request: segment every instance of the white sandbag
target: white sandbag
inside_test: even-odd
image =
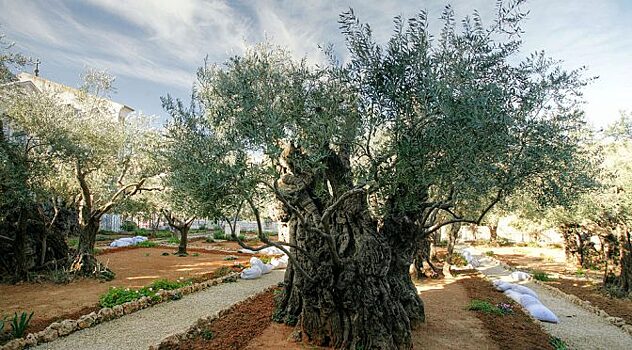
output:
[[[506,296],[518,303],[519,303],[522,296],[523,295],[511,289],[507,289],[504,293]]]
[[[274,266],[270,263],[266,264],[264,264],[264,269],[262,271],[263,274],[267,274],[271,272],[274,268]]]
[[[511,278],[515,281],[521,281],[528,280],[530,279],[530,275],[527,273],[520,271],[515,271],[510,274]]]
[[[148,240],[148,238],[143,236],[136,236],[132,238],[134,245]]]
[[[528,306],[536,304],[541,304],[541,302],[536,298],[530,295],[526,294],[522,294],[520,298],[519,302],[522,306],[526,308]]]
[[[267,247],[269,248],[262,249],[260,252],[260,253],[268,255],[276,255],[285,254],[282,250],[276,247]]]
[[[504,281],[500,281],[499,283],[495,285],[495,288],[499,291],[503,292],[509,289],[511,289],[512,284]]]
[[[539,299],[538,295],[532,290],[530,288],[520,285],[515,284],[511,284],[511,289],[521,294],[531,295],[532,296],[537,299]]]
[[[126,237],[124,238],[120,238],[110,243],[110,247],[123,247],[130,246],[135,244],[133,238]]]
[[[252,266],[252,267],[244,269],[241,273],[240,275],[241,279],[247,279],[245,280],[251,279],[255,279],[260,278],[262,274],[262,270],[257,266]]]
[[[255,257],[251,257],[249,262],[251,267],[257,266],[263,273],[264,269],[264,263],[259,258]]]
[[[494,286],[495,287],[503,283],[507,283],[505,281],[498,279],[494,280],[493,279],[492,283]]]
[[[535,318],[541,321],[546,322],[555,323],[559,323],[558,317],[550,310],[546,307],[540,303],[532,304],[525,307],[530,314]]]
[[[283,257],[277,258],[275,257],[271,259],[271,265],[276,269],[283,269],[287,268],[288,262],[288,256],[286,255],[281,256]]]

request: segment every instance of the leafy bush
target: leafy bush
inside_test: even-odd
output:
[[[216,239],[225,239],[225,235],[223,231],[221,230],[215,230],[213,233],[213,238]]]
[[[545,282],[553,280],[552,279],[546,272],[538,270],[534,270],[532,274],[534,279]]]
[[[214,335],[212,331],[208,330],[206,330],[202,331],[202,335],[201,333],[203,339],[208,341],[213,339]]]
[[[486,301],[476,299],[472,299],[468,307],[468,310],[475,311],[479,311],[488,314],[492,314],[501,316],[506,315],[513,312],[510,305],[506,304],[499,304],[499,306],[492,305],[492,304]]]
[[[21,338],[23,337],[32,317],[34,312],[29,313],[23,312],[18,316],[17,311],[13,317],[11,321],[11,326],[12,328],[11,333],[14,338]]]
[[[121,230],[128,232],[134,232],[138,227],[136,223],[132,221],[126,220],[121,224]]]
[[[581,268],[579,268],[575,271],[575,275],[578,276],[585,276],[586,274],[585,270]]]
[[[158,230],[154,232],[153,231],[153,236],[157,238],[165,238],[170,237],[172,236],[172,232],[168,230]]]
[[[68,246],[76,249],[78,247],[79,239],[77,238],[69,238],[67,242]]]
[[[246,236],[244,234],[240,234],[239,236],[238,234],[238,237],[240,241],[244,241],[246,240]],[[232,237],[234,236],[230,235],[226,237],[227,240],[232,241],[236,241],[238,240]]]
[[[468,264],[466,259],[465,258],[462,254],[453,254],[452,258],[451,259],[451,263],[456,266],[461,267],[465,266]]]
[[[167,242],[171,244],[178,244],[180,243],[180,239],[176,237],[173,237],[169,238]]]
[[[158,244],[152,241],[146,240],[148,241],[144,241],[137,244],[137,246],[143,248],[147,248],[156,247],[157,245]]]
[[[207,229],[206,225],[204,224],[203,224],[199,226],[198,229],[200,231],[206,231]]]
[[[134,234],[139,236],[143,236],[146,237],[151,235],[151,231],[148,230],[144,228],[138,228],[134,230]]]
[[[108,291],[99,297],[99,304],[103,307],[112,307],[118,305],[144,297],[149,297],[156,301],[157,296],[156,294],[160,289],[167,290],[174,290],[191,284],[191,281],[170,281],[165,279],[161,279],[153,282],[149,285],[137,290],[128,288],[116,287],[111,287]]]
[[[486,251],[485,254],[487,256],[492,257],[496,254],[492,251]]]
[[[568,350],[569,348],[567,344],[564,341],[557,337],[550,337],[549,342],[549,344],[555,348],[555,350]]]
[[[2,334],[4,330],[6,319],[8,317],[4,316],[0,319],[0,334]]]

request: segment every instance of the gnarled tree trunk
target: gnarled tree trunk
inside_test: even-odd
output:
[[[632,236],[627,225],[620,225],[618,235],[619,246],[620,268],[621,270],[618,279],[618,286],[624,291],[631,293],[632,291]]]
[[[327,236],[318,230],[325,206],[314,194],[322,178],[288,173],[282,176],[279,182],[285,197],[290,198],[293,209],[287,221],[290,233],[290,242],[305,250],[301,253],[294,249],[296,261],[286,272],[284,293],[275,313],[275,319],[296,326],[294,334],[317,345],[348,349],[408,349],[412,347],[411,329],[417,324],[424,321],[424,307],[409,276],[409,268],[417,248],[413,243],[418,234],[404,218],[389,216],[380,226],[372,217],[367,208],[366,194],[363,192],[347,197],[327,219],[328,232],[334,242],[328,240]],[[339,192],[345,181],[344,174],[338,177],[331,175],[327,177],[334,193]],[[336,246],[334,255],[331,248]]]

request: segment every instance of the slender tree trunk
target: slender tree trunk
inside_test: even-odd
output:
[[[496,243],[498,238],[497,233],[498,225],[496,224],[494,224],[489,226],[490,234],[490,242],[492,243]]]
[[[452,263],[452,257],[454,253],[454,248],[459,237],[459,232],[461,227],[461,223],[452,223],[448,231],[448,238],[447,253],[446,260],[448,263]]]
[[[624,291],[628,292],[628,293],[632,292],[632,239],[630,231],[626,225],[622,225],[619,229],[619,247],[620,265],[621,271],[618,280],[619,287]]]
[[[188,238],[188,234],[190,227],[191,226],[185,225],[177,229],[180,233],[180,240],[177,254],[180,256],[184,256],[188,255],[187,250]]]

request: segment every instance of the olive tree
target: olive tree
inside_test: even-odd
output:
[[[122,118],[113,113],[106,99],[112,88],[113,78],[106,74],[89,70],[84,76],[84,84],[81,89],[72,91],[76,99],[70,104],[57,91],[45,91],[41,93],[26,93],[10,90],[4,96],[5,113],[12,126],[37,140],[43,147],[37,148],[55,158],[55,171],[49,173],[48,182],[64,190],[68,202],[76,204],[78,212],[78,224],[80,228],[79,246],[71,269],[87,274],[99,273],[102,269],[92,254],[101,217],[117,204],[129,197],[142,192],[157,189],[148,180],[156,174],[157,168],[148,154],[158,140],[158,134],[150,128],[146,116],[132,115]]]
[[[290,230],[290,243],[285,247],[291,263],[285,275],[284,290],[274,317],[294,326],[308,342],[340,348],[411,348],[411,328],[425,319],[424,306],[407,272],[420,241],[447,224],[478,223],[495,204],[516,189],[538,180],[545,191],[551,178],[562,177],[581,140],[583,125],[579,92],[585,83],[579,71],[564,72],[541,52],[519,61],[518,23],[524,15],[517,7],[520,2],[500,7],[497,20],[485,27],[476,13],[457,26],[451,7],[442,12],[443,28],[437,39],[430,35],[425,11],[407,21],[396,17],[394,34],[384,46],[374,41],[370,27],[360,22],[351,11],[341,14],[340,22],[350,56],[344,64],[333,58],[327,67],[313,68],[280,49],[263,45],[231,59],[221,66],[206,64],[199,70],[191,108],[167,97],[165,106],[173,118],[168,128],[171,142],[179,151],[181,163],[176,177],[185,192],[211,210],[236,210],[248,205],[259,220],[258,202],[271,195],[283,204],[284,218]]]

